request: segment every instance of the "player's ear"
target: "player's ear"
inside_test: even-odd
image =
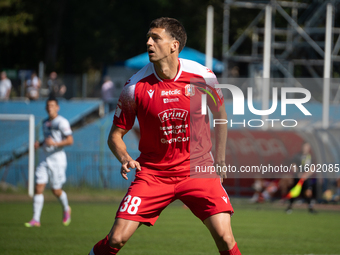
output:
[[[175,40],[173,40],[173,42],[171,44],[171,52],[174,52],[179,49],[179,41]]]

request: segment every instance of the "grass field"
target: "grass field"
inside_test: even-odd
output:
[[[61,206],[52,198],[48,198],[43,209],[40,228],[25,228],[23,223],[31,218],[31,201],[0,201],[0,254],[6,255],[23,254],[29,255],[46,254],[50,255],[59,254],[88,254],[94,244],[106,235],[112,225],[118,205],[117,196],[101,201],[100,197],[84,201],[73,201],[74,197],[70,194],[72,210],[72,224],[65,228],[61,223]],[[340,216],[339,211],[320,211],[317,215],[308,214],[307,210],[297,209],[289,216],[280,208],[269,205],[250,205],[239,200],[234,199],[235,214],[232,218],[232,225],[235,236],[242,254],[340,254]],[[181,202],[175,202],[166,209],[153,227],[141,226],[119,254],[124,255],[148,255],[198,255],[219,254],[208,231],[200,221],[192,215],[190,211],[183,208]]]

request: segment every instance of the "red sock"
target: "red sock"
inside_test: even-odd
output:
[[[220,251],[220,254],[223,255],[241,255],[241,253],[238,248],[237,243],[235,243],[234,247],[230,250],[224,251]]]
[[[95,255],[114,255],[118,253],[120,249],[116,248],[112,248],[109,244],[108,237],[107,235],[103,240],[99,241],[93,248],[93,251]]]

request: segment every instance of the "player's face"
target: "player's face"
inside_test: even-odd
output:
[[[162,60],[166,58],[172,53],[174,49],[173,44],[177,42],[178,44],[178,41],[173,38],[166,32],[164,28],[152,28],[148,31],[147,36],[147,50],[149,57],[150,62],[157,62]]]
[[[56,101],[50,100],[52,101],[48,101],[46,105],[46,110],[48,114],[51,119],[55,118],[58,114],[59,108],[59,106]]]

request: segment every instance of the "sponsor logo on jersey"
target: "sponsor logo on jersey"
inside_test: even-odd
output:
[[[161,143],[166,144],[168,144],[180,142],[188,142],[190,138],[191,137],[175,137],[177,138],[172,138],[168,140],[164,138],[161,139]]]
[[[122,105],[121,101],[118,101],[115,112],[115,116],[118,118],[119,118],[122,110]]]
[[[171,109],[165,110],[158,114],[158,116],[161,122],[162,123],[166,121],[176,119],[180,120],[184,120],[185,121],[188,115],[188,111],[183,109],[173,108]]]
[[[162,90],[161,93],[161,97],[166,96],[175,96],[180,95],[182,94],[180,89],[175,89],[173,90]]]
[[[152,99],[154,92],[155,91],[151,89],[147,91],[151,99]]]
[[[195,95],[194,85],[190,84],[189,84],[185,86],[185,96],[187,96],[187,97]]]
[[[179,102],[179,98],[163,98],[163,103],[164,103],[167,104],[165,103]]]
[[[165,131],[164,130],[163,135],[167,135],[165,136],[172,134],[177,134],[186,133],[186,129],[179,129],[177,130],[173,130]]]

